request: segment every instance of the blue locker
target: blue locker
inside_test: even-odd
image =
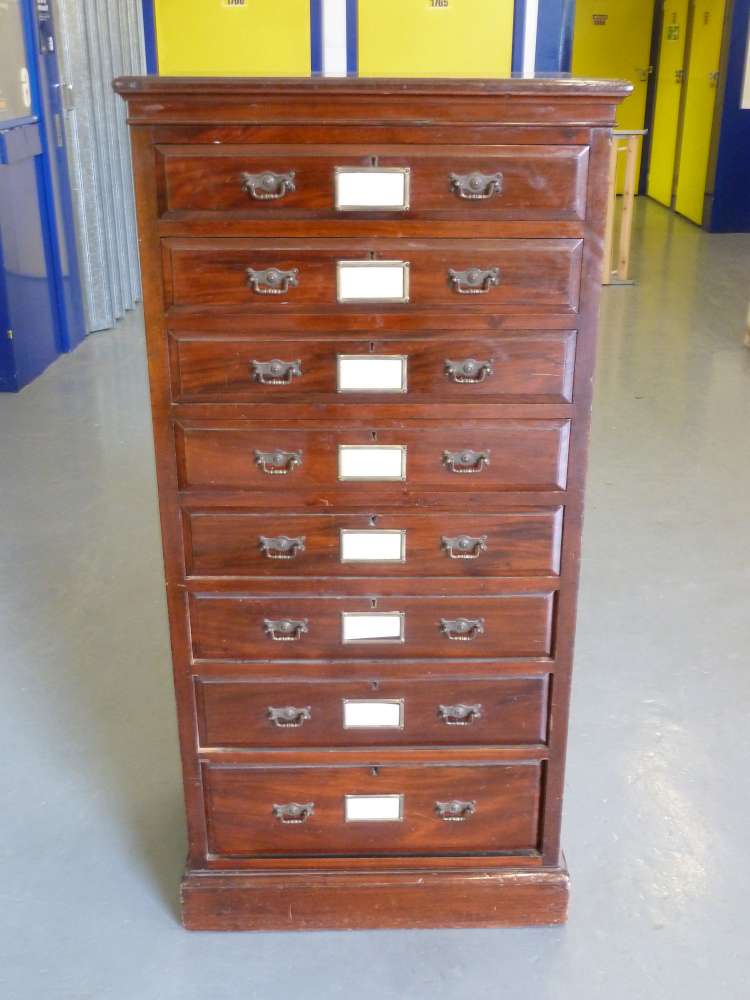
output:
[[[51,11],[46,0],[9,0],[0,6],[0,391],[17,391],[43,371],[60,353],[71,350],[86,335],[75,246],[73,218],[61,115],[56,116],[56,102],[60,101]]]

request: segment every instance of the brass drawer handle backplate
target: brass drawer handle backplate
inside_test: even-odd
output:
[[[255,462],[266,475],[287,475],[302,464],[302,451],[292,451],[276,450],[267,452],[255,449],[254,454]]]
[[[477,170],[463,175],[454,173],[450,174],[450,188],[458,197],[468,200],[486,200],[502,192],[503,176],[500,172],[488,175]]]
[[[447,358],[444,363],[446,375],[455,383],[477,383],[482,382],[493,373],[492,360],[483,361],[472,358],[467,358],[462,360],[454,361]]]
[[[280,707],[272,707],[268,706],[267,715],[272,724],[279,728],[298,728],[302,726],[304,722],[311,719],[311,708],[308,706],[300,708],[292,706]]]
[[[292,538],[284,535],[273,537],[259,536],[259,547],[261,551],[266,558],[287,560],[294,559],[298,553],[305,551],[305,536],[301,536]]]
[[[278,359],[273,359],[265,362],[256,360],[251,361],[252,369],[252,375],[255,381],[263,384],[278,385],[285,385],[290,383],[294,377],[302,375],[301,360],[285,361]]]
[[[245,172],[241,173],[241,190],[254,200],[277,200],[283,198],[287,193],[296,191],[295,176],[295,171],[291,170],[284,173],[276,173],[270,170],[254,174]]]
[[[476,536],[462,535],[454,537],[442,536],[442,547],[447,553],[451,559],[477,559],[482,552],[487,551],[487,535]]]
[[[291,802],[283,804],[274,804],[272,808],[273,815],[283,824],[301,824],[307,821],[314,813],[314,802],[302,803]]]
[[[482,718],[482,706],[478,704],[469,705],[465,704],[459,704],[455,705],[439,705],[437,709],[438,716],[446,725],[453,726],[467,726]]]
[[[449,269],[448,274],[451,285],[458,294],[473,295],[488,293],[492,287],[500,285],[500,267],[481,268],[473,267],[462,271],[458,271],[454,269]]]
[[[264,619],[263,624],[264,630],[267,636],[275,641],[298,641],[305,634],[309,631],[307,618],[298,620],[288,619],[276,620]]]
[[[448,639],[456,641],[470,641],[485,633],[485,622],[484,618],[471,619],[460,618],[454,620],[440,619],[440,627],[442,632]]]
[[[490,451],[476,451],[471,448],[459,451],[443,451],[443,463],[451,472],[461,474],[471,474],[481,472],[490,462]]]
[[[449,801],[435,801],[435,811],[440,818],[445,821],[458,822],[464,821],[476,812],[476,801],[451,800]]]
[[[248,285],[254,293],[265,295],[282,295],[287,293],[289,289],[298,287],[299,281],[299,268],[284,270],[275,267],[259,270],[249,267],[245,271]]]

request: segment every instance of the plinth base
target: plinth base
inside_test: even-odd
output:
[[[182,883],[182,920],[187,929],[216,931],[345,930],[388,928],[459,928],[504,927],[558,924],[566,920],[569,883],[567,871],[563,867],[532,869],[419,870],[382,872],[362,871],[328,873],[254,872],[187,872]]]

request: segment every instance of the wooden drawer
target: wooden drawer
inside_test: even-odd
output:
[[[584,218],[588,159],[588,147],[570,145],[536,145],[467,147],[383,146],[271,146],[223,144],[217,148],[209,146],[167,145],[158,147],[161,171],[161,213],[167,216],[209,213],[233,219],[334,219],[362,213],[336,209],[335,182],[337,168],[373,169],[373,158],[380,170],[408,170],[408,208],[370,208],[367,214],[376,217],[497,220],[580,220]],[[489,180],[485,183],[471,177],[479,172]]]
[[[406,482],[410,487],[473,491],[516,490],[564,490],[566,483],[569,420],[500,419],[457,426],[393,429],[342,424],[326,429],[274,428],[248,422],[242,425],[216,424],[196,426],[180,424],[175,427],[180,485],[184,489],[238,489],[279,492],[337,484],[361,490],[366,498],[376,482],[399,493]],[[351,465],[340,463],[361,460],[360,470],[371,479],[351,479]],[[355,453],[352,449],[381,449]]]
[[[537,762],[470,764],[407,764],[292,767],[264,767],[205,765],[204,773],[209,852],[219,856],[437,854],[442,855],[535,850],[538,842],[542,764]],[[376,812],[394,819],[353,819],[354,815],[372,815]],[[452,805],[457,815],[451,820],[442,816]]]
[[[194,657],[198,660],[237,660],[241,661],[386,659],[419,658],[449,658],[546,657],[551,653],[554,592],[505,594],[496,596],[362,598],[358,596],[297,597],[194,594],[189,595],[190,631]],[[388,635],[384,638],[352,638],[363,633]]]
[[[228,337],[193,334],[170,338],[173,398],[179,401],[218,402],[248,401],[299,402],[326,396],[341,401],[478,401],[507,400],[523,402],[564,403],[571,402],[576,331],[515,331],[500,335],[464,335],[436,332],[428,337],[403,339],[330,336],[300,339],[269,333]]]
[[[455,745],[530,745],[546,743],[548,676],[475,679],[356,681],[196,681],[201,746],[208,747],[270,747],[274,748]]]
[[[227,576],[307,577],[333,575],[340,577],[478,576],[555,575],[559,572],[562,508],[532,509],[464,515],[451,510],[437,513],[360,514],[259,513],[243,511],[186,510],[184,514],[187,575],[216,577]]]
[[[240,308],[244,311],[301,311],[317,308],[335,311],[370,309],[404,311],[425,307],[456,310],[536,312],[543,311],[574,312],[578,305],[582,241],[575,239],[523,239],[419,241],[295,239],[254,240],[246,239],[169,239],[163,241],[167,305],[181,307]],[[337,298],[338,264],[344,260],[368,266],[398,261],[408,263],[408,302],[380,298],[341,303]],[[496,284],[477,294],[461,294],[451,279],[451,272],[462,273],[475,269],[497,269]],[[278,288],[278,294],[251,289],[248,268],[258,275],[273,270],[293,277],[296,287]]]

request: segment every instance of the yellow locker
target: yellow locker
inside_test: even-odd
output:
[[[674,182],[678,135],[684,78],[688,12],[688,0],[664,0],[657,72],[657,78],[647,190],[648,195],[666,206],[671,207]]]
[[[160,75],[279,76],[303,76],[311,73],[310,0],[283,0],[277,3],[269,3],[265,0],[154,0],[158,66]]]
[[[633,84],[634,92],[618,107],[617,128],[639,131],[644,128],[647,92],[650,69],[650,53],[654,6],[654,0],[576,0],[572,68],[574,75],[628,79]],[[618,192],[622,191],[625,157],[621,157],[618,178]]]
[[[358,55],[359,75],[363,77],[395,76],[482,77],[503,77],[511,72],[514,0],[403,0],[358,0]]]
[[[675,202],[675,210],[702,226],[707,182],[714,113],[718,85],[725,6],[725,0],[697,0],[694,6],[691,33]]]

